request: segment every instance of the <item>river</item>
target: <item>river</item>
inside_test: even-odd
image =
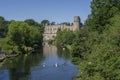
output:
[[[69,52],[67,50],[63,50],[52,45],[45,45],[43,48],[42,52],[38,53],[35,53],[27,55],[22,56],[22,55],[17,57],[4,60],[4,62],[0,63],[0,80],[72,80],[74,76],[75,77],[76,77],[78,73],[77,66],[75,66],[75,65],[71,63],[71,58]]]

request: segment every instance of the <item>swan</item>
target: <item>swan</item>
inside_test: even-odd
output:
[[[59,64],[55,63],[55,67],[58,67],[58,65]]]
[[[46,64],[44,62],[42,66],[45,67],[46,67]]]

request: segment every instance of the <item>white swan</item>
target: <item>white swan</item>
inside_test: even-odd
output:
[[[46,67],[46,64],[44,62],[42,66],[45,67]]]
[[[59,64],[55,63],[55,67],[58,67],[58,65]]]

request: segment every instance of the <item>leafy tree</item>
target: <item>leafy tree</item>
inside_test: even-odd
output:
[[[62,22],[64,23],[60,23],[62,24],[70,26],[70,23],[68,22]]]
[[[36,46],[40,46],[42,42],[42,35],[39,30],[38,28],[40,27],[36,27],[30,26],[26,23],[24,22],[19,22],[13,21],[9,26],[9,30],[7,34],[7,41],[8,45],[10,45],[11,46],[14,53],[26,53],[31,50],[33,50]]]
[[[41,20],[41,23],[44,27],[45,25],[51,23],[47,20],[43,20],[42,22]]]
[[[51,22],[51,25],[55,25],[55,22]]]
[[[32,19],[26,19],[24,22],[28,23],[30,26],[35,25],[33,26],[38,26],[39,24],[35,21]]]
[[[111,19],[114,15],[115,14],[120,10],[119,6],[120,8],[120,6],[117,5],[120,3],[118,3],[120,0],[92,0],[91,5],[91,13],[88,18],[87,23],[89,22],[89,24],[87,25],[91,26],[92,31],[93,30],[96,30],[101,33],[105,28],[106,30],[106,26],[104,25],[109,24],[110,24],[110,17]]]
[[[120,35],[119,37],[120,30],[120,26],[119,28],[120,22],[120,0],[92,0],[91,5],[92,11],[85,23],[85,28],[75,33],[75,37],[71,45],[71,54],[73,58],[74,63],[77,63],[80,69],[79,72],[78,78],[74,79],[77,80],[119,80],[120,78],[120,69],[119,71],[120,65]],[[57,35],[61,36],[59,35],[63,36],[65,33],[64,31],[64,34],[60,33]],[[61,38],[62,40],[59,42],[63,42],[65,41]]]
[[[5,20],[4,17],[0,16],[0,20],[3,21]]]
[[[44,32],[44,28],[43,24],[39,24],[39,23],[32,19],[27,19],[23,22],[26,22],[29,26],[38,27],[40,28],[38,28],[41,33],[43,33]]]
[[[56,40],[56,44],[64,46],[67,45],[71,45],[73,42],[75,36],[73,31],[67,30],[62,30],[64,31],[58,30]]]
[[[2,38],[6,36],[8,29],[9,22],[4,19],[4,17],[0,16],[0,37]]]
[[[98,34],[96,35],[95,33],[91,35],[92,32],[90,32],[88,38],[88,42],[87,44],[90,49],[89,48],[84,56],[84,60],[83,58],[79,63],[80,70],[78,78],[75,80],[119,80],[120,78],[120,69],[119,71],[120,65],[120,52],[119,54],[120,50],[120,43],[119,45],[120,39],[119,33],[120,31],[120,26],[119,28],[120,22],[120,13],[115,14],[110,20],[110,24],[108,24],[105,26],[109,28],[108,29],[103,31],[103,34]],[[97,37],[98,36],[100,37]]]

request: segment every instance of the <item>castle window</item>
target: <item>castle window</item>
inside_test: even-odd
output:
[[[55,38],[54,34],[52,37],[53,38]]]

